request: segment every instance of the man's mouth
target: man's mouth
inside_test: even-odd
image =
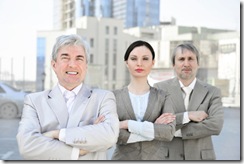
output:
[[[66,74],[73,75],[77,75],[78,73],[79,72],[67,71]]]

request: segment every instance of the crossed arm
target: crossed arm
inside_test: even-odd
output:
[[[176,117],[174,114],[170,113],[163,113],[153,122],[143,121],[145,122],[140,122],[133,120],[126,120],[120,121],[120,135],[118,141],[119,144],[123,144],[130,143],[145,141],[150,141],[154,139],[165,141],[170,140],[170,134],[172,129],[171,125],[167,125],[170,124],[174,121]],[[130,122],[133,121],[133,124]]]
[[[51,131],[50,131],[43,133],[44,136],[59,140],[60,138],[60,130],[53,130]],[[102,115],[100,116],[95,120],[93,124],[98,124],[104,121],[105,117]],[[86,154],[90,152],[88,150],[80,149],[79,150],[79,155],[81,156]]]

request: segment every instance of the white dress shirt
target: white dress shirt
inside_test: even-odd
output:
[[[182,123],[185,124],[190,122],[190,120],[188,116],[188,112],[184,112],[183,121]],[[182,137],[181,130],[181,129],[177,130],[175,133],[175,137]],[[190,87],[193,91],[196,81],[196,77],[192,82],[188,87]],[[179,81],[181,88],[185,87],[181,81]],[[182,93],[183,99],[185,97],[185,93],[182,89]]]
[[[127,143],[131,143],[143,141],[150,141],[154,139],[154,128],[153,123],[146,121],[144,121],[142,122],[144,116],[148,105],[149,92],[145,93],[147,94],[140,95],[136,95],[129,92],[129,94],[133,109],[137,121],[131,120],[128,121],[128,129],[131,133]]]
[[[68,108],[68,112],[70,115],[72,108],[72,107],[74,103],[74,101],[82,86],[82,83],[79,85],[71,91],[72,92],[74,92],[75,96],[75,97],[72,101],[67,107]],[[71,154],[71,159],[73,160],[77,160],[79,157],[79,148],[76,148],[74,146]],[[59,140],[64,142],[66,141],[65,136],[66,138],[65,133],[66,129],[61,129],[59,135]],[[65,98],[65,92],[70,92],[70,91],[67,90],[62,86],[58,83],[58,85],[61,91],[63,96],[64,96],[64,100]]]

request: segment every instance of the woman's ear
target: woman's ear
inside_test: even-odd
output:
[[[128,67],[128,61],[125,61],[126,67]]]

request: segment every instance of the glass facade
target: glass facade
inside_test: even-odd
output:
[[[136,27],[143,27],[155,25],[159,25],[160,23],[160,17],[159,19],[160,13],[160,1],[158,0],[127,0],[126,3],[126,5],[122,5],[121,7],[117,6],[122,4],[118,3],[114,3],[114,17],[119,19],[123,19],[124,17],[125,22],[125,28]],[[113,1],[115,2],[117,0]]]
[[[36,91],[40,91],[44,90],[45,74],[45,59],[46,43],[46,39],[41,37],[37,38],[37,60],[36,77]]]
[[[79,15],[77,15],[78,17],[81,16],[88,16],[105,17],[112,17],[112,0],[81,0],[80,3],[77,8]]]
[[[142,27],[155,25],[159,25],[160,23],[160,0],[81,0],[77,2],[76,3],[76,17],[85,16],[105,17],[110,18],[115,18],[124,20],[124,22],[125,28],[136,27]]]

